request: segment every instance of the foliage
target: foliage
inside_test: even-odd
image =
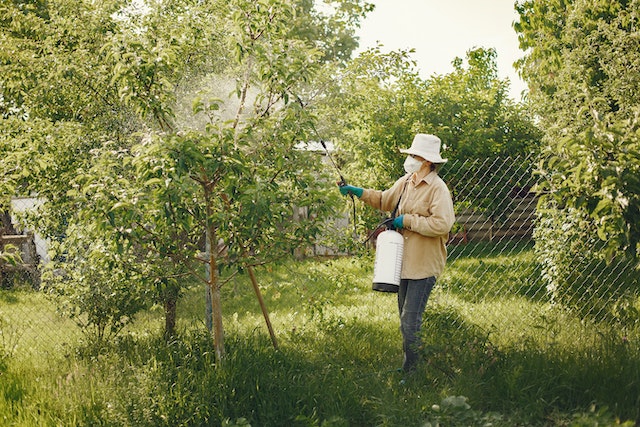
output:
[[[371,5],[359,0],[330,1],[328,13],[319,13],[310,2],[285,0],[204,2],[185,0],[166,5],[157,3],[88,2],[80,0],[58,0],[53,2],[28,4],[4,2],[0,55],[3,75],[0,85],[3,127],[2,138],[2,194],[37,193],[46,203],[32,221],[44,235],[62,243],[56,261],[67,273],[64,280],[55,280],[55,294],[66,295],[65,303],[79,303],[75,317],[98,322],[97,329],[104,332],[108,323],[117,330],[121,318],[131,319],[139,301],[136,295],[151,296],[165,306],[167,334],[173,334],[176,301],[182,290],[186,272],[204,280],[214,293],[219,293],[218,266],[231,263],[236,271],[270,261],[314,239],[329,207],[312,171],[315,158],[293,149],[306,138],[315,120],[307,111],[304,100],[311,92],[320,67],[338,65],[355,49],[354,28]],[[97,272],[98,288],[118,294],[117,298],[96,298],[84,272],[99,265],[114,269]],[[81,254],[89,245],[81,240],[91,235],[97,247],[117,251],[113,254],[84,258],[80,255],[65,258],[65,254]],[[221,238],[226,246],[225,254],[212,251],[205,261],[212,275],[205,280],[202,253],[217,247]],[[206,82],[232,82],[234,88],[212,96]],[[291,225],[293,207],[309,208],[309,216]],[[130,294],[125,287],[113,285],[117,277],[127,284],[133,276],[139,281]],[[213,314],[221,321],[219,305]],[[105,313],[106,318],[99,320],[94,313]],[[185,113],[184,104],[195,106]],[[133,304],[116,307],[125,300]],[[215,334],[222,341],[221,327]]]
[[[82,210],[82,205],[74,200],[73,183],[79,172],[88,167],[91,157],[91,151],[101,141],[86,134],[81,125],[76,123],[62,122],[53,123],[47,119],[32,118],[27,121],[15,118],[4,120],[0,132],[0,149],[4,153],[0,159],[5,173],[3,181],[11,186],[13,193],[38,195],[41,199],[50,201],[41,207],[38,215],[28,215],[25,219],[41,232],[43,236],[56,240],[66,233],[65,228],[71,214]]]
[[[10,288],[15,280],[12,276],[12,274],[8,272],[7,266],[14,267],[22,263],[22,256],[18,247],[11,244],[0,245],[0,288]],[[25,274],[26,277],[29,274]]]
[[[460,159],[477,159],[523,155],[538,152],[540,133],[524,104],[517,103],[508,97],[509,81],[499,79],[497,72],[497,54],[495,49],[476,48],[468,51],[464,60],[458,57],[453,60],[454,71],[449,74],[431,77],[427,82],[426,102],[422,126],[440,137],[446,146],[445,156]]]
[[[327,130],[344,152],[344,161],[350,171],[365,171],[364,182],[373,185],[386,185],[396,179],[388,176],[388,169],[401,170],[402,160],[397,148],[407,148],[416,132],[436,133],[443,141],[444,157],[461,158],[482,158],[503,155],[526,154],[537,146],[539,134],[525,110],[507,97],[508,83],[497,78],[496,54],[494,50],[478,48],[467,53],[467,69],[460,58],[454,59],[454,73],[424,80],[418,75],[408,50],[381,54],[379,48],[362,53],[339,77],[339,92],[326,114],[335,118],[337,126]]]
[[[0,270],[2,269],[2,265],[6,264],[14,266],[21,262],[22,262],[21,255],[16,246],[10,244],[6,244],[1,247],[0,254]]]
[[[321,115],[333,126],[327,126],[320,131],[324,138],[331,139],[338,149],[336,156],[344,169],[347,180],[358,179],[353,184],[370,188],[385,189],[404,173],[402,169],[403,156],[399,155],[398,150],[409,146],[415,134],[419,132],[433,133],[440,136],[443,142],[443,157],[458,160],[476,159],[480,162],[511,156],[527,156],[537,151],[540,134],[524,107],[508,98],[508,81],[500,80],[497,75],[496,54],[494,50],[480,48],[468,51],[465,60],[457,58],[453,61],[454,71],[450,74],[423,79],[418,73],[409,51],[401,51],[384,54],[377,48],[362,53],[337,75],[332,94],[320,107]],[[508,192],[511,179],[511,174],[500,175],[500,171],[489,170],[486,179],[502,180],[498,187]],[[358,216],[368,228],[380,221],[379,215],[358,207],[362,210]],[[462,180],[459,171],[450,169],[448,164],[442,167],[454,185]],[[478,210],[487,210],[487,200],[498,198],[483,193]],[[487,187],[484,181],[472,188],[475,193],[482,193]]]
[[[537,222],[534,233],[536,253],[542,266],[542,276],[546,283],[547,291],[553,301],[566,307],[575,310],[585,316],[611,320],[624,324],[640,321],[640,316],[634,304],[640,284],[635,264],[620,254],[612,259],[605,258],[606,243],[598,238],[596,226],[588,215],[578,209],[566,207],[563,209],[552,203],[538,207]]]
[[[327,118],[326,123],[332,125],[320,131],[324,138],[332,140],[341,151],[337,153],[339,162],[344,164],[347,177],[357,174],[363,183],[385,185],[396,180],[387,172],[398,168],[401,164],[396,154],[399,144],[411,139],[420,106],[424,101],[424,85],[417,73],[407,51],[394,52],[382,54],[379,49],[373,49],[362,53],[350,63],[346,69],[337,73],[333,96],[319,105],[322,116]]]
[[[640,18],[638,1],[609,1],[593,0],[577,2],[548,0],[544,1],[525,1],[518,5],[521,20],[516,25],[522,48],[528,51],[520,64],[521,71],[530,88],[530,99],[545,132],[543,158],[539,169],[544,179],[541,189],[559,202],[559,208],[575,208],[587,214],[593,230],[604,243],[601,248],[604,257],[610,259],[624,253],[633,259],[640,253],[640,232],[638,228],[640,213],[638,170],[640,166],[640,152],[638,140],[638,122],[639,100],[636,88],[640,80],[640,66],[634,53],[639,48],[635,28]]]
[[[56,297],[58,311],[74,320],[85,334],[89,344],[99,347],[117,336],[134,318],[137,313],[148,305],[147,288],[143,285],[150,272],[144,271],[145,265],[141,262],[138,269],[127,268],[127,254],[117,250],[114,244],[103,238],[94,238],[102,232],[95,228],[88,228],[84,223],[81,230],[75,230],[73,225],[68,228],[69,234],[63,244],[54,242],[51,249],[54,256],[59,261],[54,264],[48,265],[43,278],[46,284],[45,291]]]
[[[296,20],[290,23],[290,34],[292,38],[304,40],[314,45],[322,54],[321,61],[326,62],[348,62],[358,45],[355,35],[355,29],[359,24],[360,18],[373,10],[374,4],[361,0],[325,0],[321,2],[308,0],[295,1],[296,13]]]

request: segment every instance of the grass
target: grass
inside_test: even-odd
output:
[[[423,329],[425,362],[415,375],[405,379],[395,370],[402,362],[395,295],[371,292],[371,256],[325,260],[289,261],[279,266],[258,271],[258,278],[278,340],[279,351],[274,351],[248,277],[240,276],[222,290],[227,355],[222,365],[215,360],[212,343],[204,325],[203,290],[198,287],[184,295],[179,306],[179,336],[169,343],[162,339],[162,313],[157,307],[144,314],[119,338],[100,350],[83,347],[81,335],[70,321],[57,318],[49,300],[27,289],[0,292],[0,424],[10,426],[198,426],[202,425],[305,426],[415,426],[611,425],[640,418],[640,335],[635,325],[616,326],[586,322],[548,305],[533,289],[539,285],[530,280],[536,264],[529,249],[507,256],[486,247],[473,249],[469,246],[454,254],[428,305]]]

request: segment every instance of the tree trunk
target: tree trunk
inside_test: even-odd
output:
[[[222,318],[222,309],[218,270],[216,259],[216,254],[214,248],[216,248],[215,235],[214,229],[210,226],[207,230],[206,236],[207,240],[209,279],[208,285],[211,302],[211,322],[208,318],[206,323],[211,323],[213,331],[215,352],[218,364],[221,364],[225,354],[224,341],[224,332]]]
[[[15,235],[16,231],[12,224],[11,215],[9,210],[2,210],[0,213],[0,235]]]
[[[207,323],[212,325],[214,340],[214,346],[218,363],[221,364],[225,354],[224,343],[224,332],[222,318],[221,292],[220,291],[218,271],[214,246],[212,241],[214,234],[213,230],[208,230],[207,233],[208,260],[209,278],[208,288],[211,301],[211,320],[207,319]]]
[[[213,327],[214,343],[217,364],[221,366],[225,355],[221,297],[217,260],[217,240],[215,224],[210,220],[213,216],[211,186],[206,183],[203,187],[206,204],[206,215],[207,220],[206,227],[206,246],[207,250],[209,275],[208,280],[208,287],[211,298],[211,323]]]
[[[167,340],[175,335],[176,317],[177,297],[172,293],[167,295],[164,302],[165,318],[165,337]]]

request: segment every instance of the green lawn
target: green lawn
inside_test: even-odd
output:
[[[273,349],[255,296],[247,276],[239,276],[222,290],[227,354],[223,364],[216,363],[212,343],[204,324],[204,290],[197,286],[184,296],[179,306],[179,337],[168,343],[162,339],[162,312],[157,307],[142,315],[121,337],[100,351],[82,346],[83,338],[73,323],[57,316],[50,300],[26,289],[0,290],[0,351],[0,424],[10,426],[198,426],[202,425],[303,426],[412,426],[615,425],[619,421],[640,419],[640,350],[638,329],[585,322],[548,304],[541,295],[534,258],[529,248],[507,256],[493,250],[468,247],[454,250],[450,262],[429,303],[424,322],[424,363],[415,375],[406,379],[395,370],[402,363],[395,296],[371,291],[372,259],[369,255],[331,260],[288,261],[277,267],[260,269],[258,278],[278,340],[279,351]]]

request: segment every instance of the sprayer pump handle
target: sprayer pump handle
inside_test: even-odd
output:
[[[384,220],[381,225],[383,225],[385,226],[387,230],[395,230],[395,228],[393,224],[394,219],[395,218],[391,217]]]

